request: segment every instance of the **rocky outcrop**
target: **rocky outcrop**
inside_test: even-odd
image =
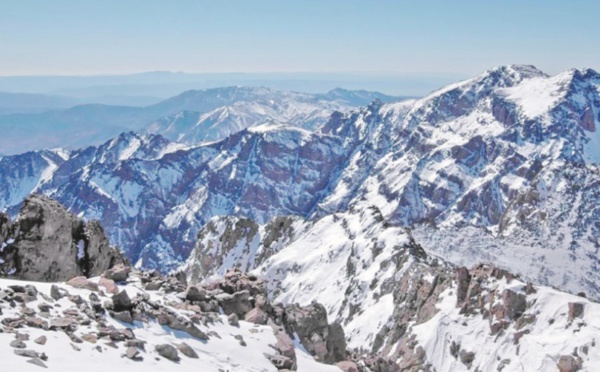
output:
[[[2,244],[3,248],[0,252],[0,275],[9,275],[25,280],[48,281],[64,281],[77,276],[97,276],[107,269],[124,260],[120,253],[110,246],[102,228],[98,221],[86,222],[69,213],[62,205],[42,195],[31,195],[24,202],[13,227],[5,217],[0,217],[0,237],[3,237]]]

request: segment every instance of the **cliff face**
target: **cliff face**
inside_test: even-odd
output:
[[[59,203],[41,195],[31,195],[25,201],[17,218],[13,224],[7,216],[0,217],[0,236],[2,247],[0,251],[0,275],[27,280],[46,281],[64,281],[76,276],[97,276],[123,259],[116,249],[111,248],[100,224],[96,221],[86,222],[71,214]]]

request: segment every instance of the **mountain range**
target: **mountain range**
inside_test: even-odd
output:
[[[266,279],[271,296],[277,303],[308,305],[313,301],[323,304],[329,318],[343,325],[349,349],[391,359],[407,370],[429,367],[433,370],[520,370],[531,364],[542,370],[566,363],[580,363],[589,352],[591,335],[572,304],[600,300],[598,257],[600,246],[600,133],[600,74],[590,69],[572,69],[551,77],[532,66],[513,65],[493,68],[476,77],[440,89],[418,99],[384,102],[385,97],[362,92],[333,91],[323,97],[298,93],[276,94],[265,88],[229,88],[186,94],[152,107],[164,117],[99,144],[72,150],[38,150],[0,158],[0,208],[16,217],[23,199],[32,192],[50,196],[84,219],[100,219],[112,244],[119,246],[137,267],[183,273],[189,283],[211,283],[235,267]],[[572,329],[584,335],[572,356],[565,355],[565,343],[550,346],[543,330]],[[579,296],[565,294],[541,285],[552,286]],[[522,349],[528,352],[513,361]],[[503,348],[493,347],[497,339]]]

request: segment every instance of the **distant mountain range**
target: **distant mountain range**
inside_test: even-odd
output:
[[[324,94],[309,94],[279,91],[266,88],[240,87],[229,87],[198,91],[187,91],[175,97],[144,107],[115,106],[96,104],[79,105],[65,109],[73,103],[72,99],[51,96],[6,94],[5,111],[17,111],[27,103],[26,111],[34,112],[0,115],[0,128],[4,134],[0,140],[1,153],[10,154],[46,148],[59,147],[71,149],[98,144],[111,138],[124,131],[135,130],[151,133],[163,133],[167,137],[177,140],[179,136],[172,135],[174,126],[176,131],[182,129],[180,134],[186,137],[186,143],[195,144],[199,141],[220,139],[253,123],[271,121],[298,122],[308,120],[313,127],[326,121],[328,116],[335,110],[346,111],[353,107],[368,104],[374,97],[387,101],[400,100],[404,97],[393,97],[374,92],[337,90]],[[53,104],[54,108],[49,111],[43,111]],[[229,111],[234,113],[229,117],[225,117]]]

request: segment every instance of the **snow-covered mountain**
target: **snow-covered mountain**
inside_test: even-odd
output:
[[[403,97],[393,97],[374,92],[337,90],[324,94],[310,94],[282,91],[259,87],[226,87],[203,90],[190,90],[158,103],[143,107],[131,107],[100,104],[86,104],[64,109],[55,109],[45,112],[0,115],[0,128],[3,132],[0,142],[1,154],[17,154],[26,151],[57,147],[72,149],[101,144],[122,132],[132,130],[144,133],[161,134],[172,140],[181,140],[188,144],[217,140],[246,127],[268,121],[281,121],[295,124],[306,123],[307,127],[319,125],[335,110],[346,111],[369,102],[369,97],[379,97],[386,101],[399,100]]]
[[[344,113],[335,112],[319,129],[309,130],[275,122],[241,130],[220,141],[200,146],[182,147],[159,136],[128,133],[97,147],[74,151],[50,173],[50,164],[31,174],[52,173],[34,189],[56,198],[72,210],[103,221],[112,242],[124,248],[130,257],[141,265],[169,270],[184,262],[195,245],[197,234],[214,216],[227,215],[249,218],[259,226],[278,216],[296,216],[311,220],[350,210],[365,211],[375,206],[390,225],[413,228],[413,238],[429,252],[460,264],[493,262],[538,283],[555,285],[575,293],[583,290],[594,298],[599,298],[597,262],[600,213],[597,202],[599,196],[598,117],[600,110],[599,74],[591,70],[571,70],[551,77],[530,66],[506,66],[490,70],[475,78],[446,87],[420,99],[385,104],[377,100],[363,108]],[[11,174],[6,168],[28,163],[13,155],[0,160],[0,176]],[[0,207],[15,211],[15,206],[6,202]],[[5,196],[4,200],[18,201],[18,197]],[[13,190],[28,190],[25,186],[14,186]]]

